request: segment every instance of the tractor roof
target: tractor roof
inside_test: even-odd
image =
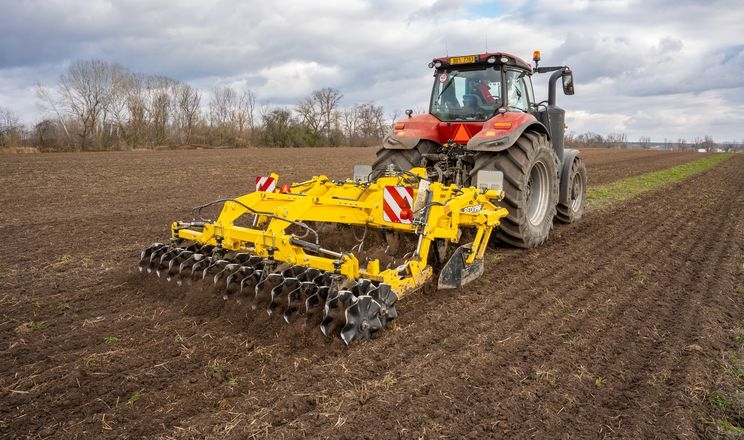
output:
[[[430,63],[430,67],[445,68],[452,66],[470,66],[474,67],[480,65],[508,65],[527,70],[532,71],[532,66],[522,59],[512,54],[501,52],[490,52],[475,55],[457,56],[452,56],[436,58]]]

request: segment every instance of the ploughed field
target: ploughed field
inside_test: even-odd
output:
[[[628,438],[713,437],[726,434],[721,421],[744,427],[741,386],[744,332],[744,155],[737,155],[694,177],[585,216],[577,225],[556,225],[547,244],[535,250],[496,248],[487,256],[485,276],[457,291],[421,290],[399,301],[397,325],[374,340],[349,347],[299,320],[291,325],[235,299],[226,302],[201,284],[179,287],[136,270],[141,249],[168,237],[170,221],[191,218],[192,206],[253,190],[256,175],[276,171],[282,183],[324,173],[333,179],[349,176],[354,163],[372,163],[375,149],[319,148],[22,155],[0,155],[0,230],[4,240],[0,253],[0,438],[523,438]],[[592,186],[698,159],[701,154],[594,149],[583,152]]]

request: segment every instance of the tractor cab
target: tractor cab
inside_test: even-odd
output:
[[[435,68],[429,113],[444,122],[483,122],[497,114],[509,111],[527,113],[534,110],[534,95],[531,80],[531,67],[522,60],[514,56],[501,53],[492,53],[471,56],[439,58],[430,63],[430,67]]]

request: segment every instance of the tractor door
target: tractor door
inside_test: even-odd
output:
[[[534,94],[530,76],[525,70],[507,69],[505,73],[507,88],[507,108],[511,111],[531,112],[534,106]]]

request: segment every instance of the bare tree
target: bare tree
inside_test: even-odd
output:
[[[214,89],[212,96],[209,103],[209,119],[210,127],[214,136],[213,143],[222,144],[233,142],[232,129],[231,123],[233,118],[233,112],[237,105],[238,99],[236,92],[232,88],[226,87],[219,87]]]
[[[334,88],[324,88],[313,92],[313,99],[318,103],[321,117],[321,129],[324,136],[328,139],[331,139],[332,131],[337,125],[338,119],[338,113],[337,108],[343,96],[340,91]]]
[[[233,89],[229,87],[215,88],[209,104],[209,119],[211,130],[219,143],[230,143],[237,146],[247,146],[255,128],[255,114],[256,98],[252,90],[246,89],[239,94]]]
[[[323,88],[312,93],[310,97],[306,98],[299,103],[295,109],[299,115],[301,120],[301,124],[307,128],[318,141],[323,141],[330,142],[333,138],[333,131],[340,126],[339,121],[341,114],[338,110],[338,106],[343,96],[339,90],[332,88]]]
[[[173,112],[176,126],[177,126],[177,138],[180,143],[188,143],[192,142],[192,138],[199,119],[199,107],[201,98],[199,92],[188,84],[180,83],[176,86]]]
[[[605,138],[605,142],[608,147],[615,148],[627,148],[627,135],[624,133],[609,133]]]
[[[704,138],[696,137],[693,142],[692,147],[698,151],[713,152],[717,149],[717,144],[710,135],[706,135]]]
[[[384,114],[383,107],[370,103],[360,104],[360,117],[362,121],[362,128],[368,135],[370,137],[378,141],[382,139],[388,130],[388,125],[385,119]]]
[[[146,86],[147,105],[146,109],[152,132],[151,138],[156,145],[162,145],[167,143],[169,137],[168,128],[169,123],[172,97],[171,89],[175,87],[178,82],[171,78],[157,75],[147,77]]]
[[[127,138],[127,133],[129,117],[127,105],[127,99],[130,88],[133,87],[133,82],[137,80],[135,75],[123,69],[115,75],[111,98],[109,101],[108,109],[111,116],[112,120],[115,125],[118,136],[125,139]]]
[[[100,140],[99,135],[108,115],[108,106],[112,99],[117,71],[124,69],[120,66],[96,59],[75,61],[69,67],[67,73],[61,75],[58,82],[60,93],[63,98],[67,110],[70,115],[77,119],[79,143],[81,149],[86,150]]]
[[[708,152],[714,152],[716,151],[718,146],[716,142],[714,140],[712,136],[708,135],[706,135],[703,140],[700,146]]]
[[[353,106],[344,110],[341,117],[343,133],[350,146],[369,146],[379,143],[389,128],[389,126],[384,116],[383,108],[372,103],[366,103]]]
[[[73,62],[60,78],[55,90],[38,85],[37,95],[55,112],[57,122],[46,120],[34,127],[34,136],[50,147],[60,143],[60,129],[66,133],[68,145],[74,145],[83,150],[116,147],[124,144],[133,146],[190,143],[195,139],[215,145],[246,146],[258,141],[268,145],[295,146],[340,145],[345,142],[351,145],[368,145],[377,143],[388,129],[382,108],[371,103],[360,104],[344,109],[339,108],[343,95],[339,90],[330,87],[316,90],[292,109],[272,108],[268,103],[260,112],[256,111],[256,95],[249,89],[238,90],[228,87],[216,87],[209,100],[206,115],[201,112],[201,93],[189,85],[163,75],[145,75],[129,71],[117,64],[94,59]]]
[[[311,97],[306,98],[299,103],[295,109],[295,111],[299,114],[302,125],[309,129],[311,133],[317,137],[320,137],[322,124],[322,120],[320,110],[316,101]]]
[[[23,129],[22,125],[20,124],[18,116],[6,108],[0,106],[0,147],[16,147],[20,145]]]
[[[605,139],[602,135],[592,132],[588,132],[577,135],[575,139],[578,146],[589,147],[604,147],[609,146],[605,141]]]
[[[353,106],[343,110],[341,120],[343,133],[346,138],[349,145],[354,145],[354,138],[358,132],[358,106]]]
[[[248,138],[252,137],[255,129],[255,123],[254,116],[256,101],[256,97],[250,89],[245,89],[238,99],[236,107],[231,118],[237,130],[237,146],[245,146],[248,142]]]
[[[69,146],[72,146],[73,140],[71,136],[64,117],[59,108],[63,105],[57,98],[55,98],[48,88],[37,82],[36,89],[37,97],[42,100],[42,103],[48,105],[56,115],[59,126],[61,126],[65,134],[66,139]]]
[[[147,99],[145,91],[145,76],[138,74],[134,74],[130,76],[128,86],[126,89],[126,109],[128,114],[127,131],[127,138],[132,146],[140,146],[145,143],[147,136]]]
[[[641,136],[639,139],[639,144],[641,148],[648,149],[650,146],[651,142],[651,138],[647,136]]]
[[[214,126],[225,126],[229,124],[231,110],[235,105],[237,98],[236,94],[233,89],[226,87],[219,87],[214,89],[212,96],[209,103],[209,115],[210,123]]]

